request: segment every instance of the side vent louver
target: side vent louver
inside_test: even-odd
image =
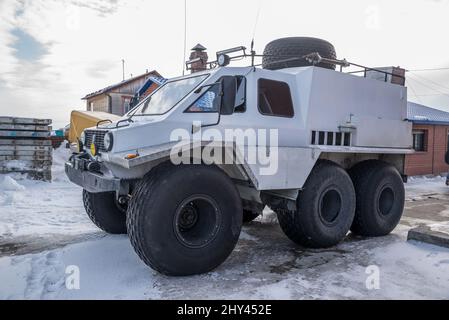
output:
[[[352,134],[348,132],[338,132],[318,131],[312,131],[311,140],[311,145],[336,146],[351,146]]]

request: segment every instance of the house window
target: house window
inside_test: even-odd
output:
[[[427,150],[427,131],[425,130],[414,130],[413,133],[413,147],[415,151],[420,152],[426,152]]]
[[[285,117],[293,117],[294,113],[292,99],[290,89],[288,83],[264,79],[259,79],[258,84],[258,104],[259,110],[263,115]]]
[[[449,151],[449,129],[447,132],[447,143],[446,147],[447,147],[446,151]]]

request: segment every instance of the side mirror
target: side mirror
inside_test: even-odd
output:
[[[225,76],[220,79],[222,90],[221,109],[220,113],[223,115],[229,115],[233,114],[234,110],[237,91],[237,78],[233,76]]]

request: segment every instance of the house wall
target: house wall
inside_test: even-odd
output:
[[[130,102],[130,100],[139,89],[143,86],[146,81],[150,76],[145,77],[131,82],[114,90],[110,93],[112,100],[111,113],[121,116],[125,114],[128,110],[125,110],[125,104]]]
[[[112,93],[111,93],[110,95],[112,99],[111,113],[117,115],[121,116],[125,114],[125,110],[124,108],[126,99],[130,100],[133,96],[133,94]]]
[[[109,99],[107,95],[101,95],[97,96],[87,100],[86,107],[87,107],[87,111],[108,112],[109,112]]]
[[[139,89],[140,89],[149,77],[153,76],[153,74],[149,74],[145,76],[118,87],[108,92],[108,95],[104,94],[99,95],[88,99],[86,107],[87,111],[99,111],[106,112],[121,116],[126,113],[125,106]],[[154,91],[158,86],[157,84],[154,84],[147,90],[146,95]],[[93,103],[93,108],[91,107],[91,103]],[[111,106],[108,106],[110,102]],[[111,102],[108,100],[111,99]]]
[[[431,174],[436,175],[447,172],[449,171],[449,166],[445,162],[445,155],[447,150],[448,140],[449,126],[439,125],[421,125],[413,124],[413,130],[426,130],[427,134],[426,136],[427,150],[424,152],[417,152],[411,155],[407,155],[405,161],[405,174],[410,176],[419,175],[429,175]]]

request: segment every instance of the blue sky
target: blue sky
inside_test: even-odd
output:
[[[15,57],[20,60],[24,60],[33,62],[41,59],[47,52],[45,46],[43,45],[27,33],[19,28],[11,30],[11,34],[16,38],[16,40],[12,47],[15,51]]]
[[[181,75],[183,62],[184,0],[147,1],[143,0],[0,0],[0,86],[1,114],[36,117],[53,118],[55,128],[68,124],[71,110],[85,108],[82,96],[122,80],[121,60],[126,59],[126,76],[141,74],[147,69],[157,69],[165,78]],[[395,65],[414,70],[449,67],[449,43],[444,32],[449,30],[449,0],[346,0],[342,1],[322,0],[308,1],[286,0],[271,1],[267,0],[188,0],[187,43],[189,49],[199,42],[209,49],[209,56],[222,49],[242,45],[249,46],[252,36],[256,35],[256,51],[262,52],[265,44],[274,39],[286,36],[316,36],[330,41],[335,45],[339,58],[374,67]],[[419,71],[407,74],[410,100],[449,111],[449,70],[443,71]],[[260,6],[260,16],[255,30],[257,11]]]

